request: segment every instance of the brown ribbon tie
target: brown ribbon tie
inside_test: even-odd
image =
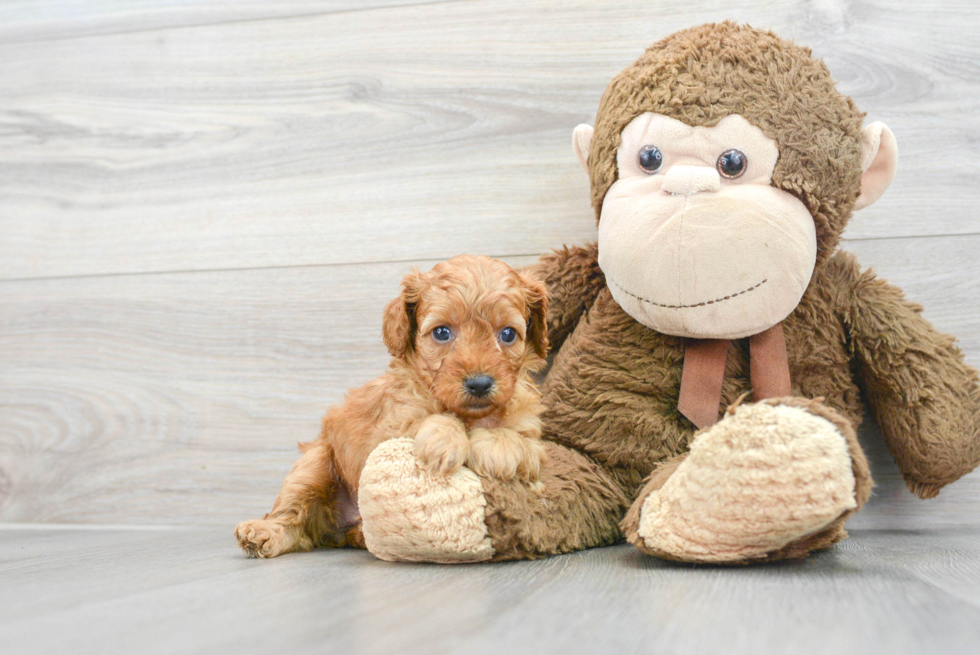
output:
[[[721,395],[730,340],[724,339],[686,339],[678,410],[699,429],[712,425],[718,421],[721,401]],[[783,329],[781,323],[749,338],[750,358],[750,374],[754,400],[791,395],[791,382]]]

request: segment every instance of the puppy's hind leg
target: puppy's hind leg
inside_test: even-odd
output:
[[[345,546],[347,539],[345,534],[350,522],[356,521],[344,500],[349,500],[349,495],[335,472],[332,448],[321,442],[314,442],[296,463],[286,478],[272,509],[263,519],[242,522],[236,528],[235,535],[239,544],[250,557],[267,558],[294,551],[307,551],[319,546]]]

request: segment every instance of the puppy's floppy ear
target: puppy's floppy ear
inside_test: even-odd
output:
[[[400,358],[413,349],[417,330],[416,311],[416,305],[420,299],[426,283],[423,275],[418,269],[414,269],[404,277],[401,284],[402,290],[400,295],[388,303],[384,310],[382,330],[383,341],[392,357]]]
[[[529,311],[527,335],[527,342],[531,344],[536,354],[542,358],[546,358],[548,351],[547,328],[547,310],[548,306],[547,291],[543,283],[525,272],[519,274],[524,288],[524,295]]]

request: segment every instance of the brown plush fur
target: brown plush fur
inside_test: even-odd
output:
[[[542,490],[530,493],[528,487],[516,480],[483,479],[483,489],[487,501],[486,522],[494,551],[493,561],[540,558],[552,554],[569,552],[591,547],[614,544],[621,539],[618,523],[631,501],[610,476],[580,452],[544,440],[547,460],[541,475]]]
[[[488,257],[461,256],[435,266],[430,273],[413,272],[404,278],[402,294],[385,308],[382,336],[394,359],[385,375],[348,394],[345,402],[326,413],[318,440],[301,446],[304,453],[288,475],[271,512],[261,520],[243,522],[234,531],[238,542],[251,557],[267,557],[320,546],[364,546],[356,505],[359,477],[370,452],[383,440],[415,435],[416,454],[423,468],[436,475],[450,475],[463,464],[489,479],[518,480],[525,485],[538,482],[545,451],[540,442],[539,394],[529,374],[541,367],[547,348],[545,325],[547,301],[543,285]],[[477,374],[491,375],[495,383],[489,394],[478,398],[464,390],[464,379]],[[432,335],[434,327],[448,326],[454,335],[448,343],[440,343]],[[517,340],[508,345],[499,338],[502,329],[509,327],[517,331]]]
[[[980,389],[976,372],[965,364],[951,337],[936,332],[896,288],[860,269],[853,256],[834,251],[860,189],[860,130],[863,116],[850,99],[838,93],[825,66],[805,49],[765,32],[726,22],[679,32],[661,41],[613,80],[601,101],[588,163],[597,218],[606,192],[616,178],[616,153],[621,131],[635,116],[651,110],[697,126],[711,126],[729,114],[739,113],[777,142],[780,152],[772,183],[800,199],[814,216],[818,242],[817,264],[810,284],[797,309],[783,322],[795,403],[833,421],[845,436],[853,460],[858,507],[868,498],[871,477],[852,428],[863,418],[862,393],[869,403],[911,491],[927,498],[980,464]],[[682,340],[641,326],[614,302],[597,262],[596,244],[566,248],[544,256],[535,268],[549,290],[548,324],[555,353],[553,365],[543,387],[543,437],[548,440],[550,461],[541,474],[548,483],[543,499],[518,484],[487,484],[487,522],[497,559],[538,556],[609,543],[624,538],[616,522],[633,502],[623,527],[634,537],[643,499],[675,470],[695,435],[694,426],[676,410],[683,360]],[[747,344],[740,340],[730,346],[722,397],[723,408],[751,391]],[[845,515],[827,529],[790,544],[766,559],[800,557],[842,539]],[[540,502],[559,508],[568,520],[558,521],[541,509]]]

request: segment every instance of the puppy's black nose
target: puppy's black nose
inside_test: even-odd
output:
[[[494,384],[494,379],[488,375],[483,374],[467,377],[464,381],[464,386],[469,394],[478,398],[485,396],[490,392]]]

